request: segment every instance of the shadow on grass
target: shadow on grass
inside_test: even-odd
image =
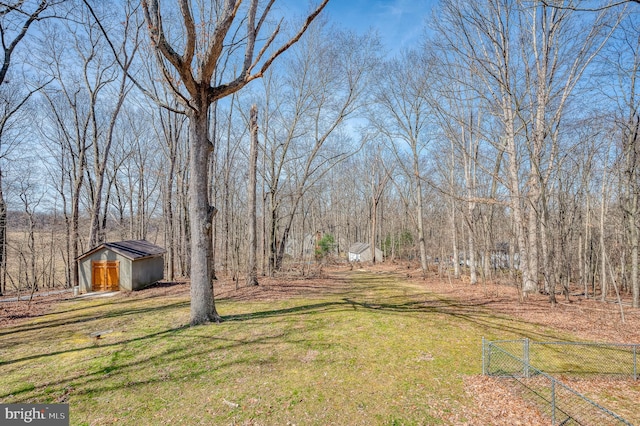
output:
[[[182,326],[176,328],[164,330],[162,331],[142,336],[116,342],[103,344],[90,344],[70,349],[35,354],[13,359],[12,360],[0,361],[0,367],[16,363],[59,355],[68,354],[89,350],[93,350],[124,345],[130,343],[139,342],[172,334],[180,330],[189,327],[187,326]],[[87,337],[87,341],[89,341],[89,337]]]
[[[421,318],[436,314],[471,324],[478,333],[478,342],[483,332],[507,333],[524,337],[538,336],[542,338],[555,337],[551,334],[533,331],[529,323],[494,314],[482,308],[489,302],[458,303],[427,292],[404,289],[406,294],[398,294],[396,290],[404,288],[400,278],[387,275],[359,277],[350,290],[330,295],[334,300],[303,304],[285,308],[258,311],[249,313],[223,316],[225,323],[271,320],[293,316],[322,314],[340,312],[351,312],[355,315],[363,313],[373,313],[385,315],[401,315]],[[244,339],[230,339],[206,333],[193,334],[184,330],[198,330],[198,327],[190,327],[186,325],[111,343],[89,344],[75,348],[28,355],[0,362],[0,367],[30,361],[46,363],[46,358],[85,351],[94,351],[96,357],[109,356],[103,350],[111,348],[112,353],[131,352],[140,355],[136,348],[125,348],[130,343],[160,341],[169,337],[183,339],[197,339],[200,343],[204,340],[219,344],[204,344],[201,350],[195,349],[197,344],[175,345],[155,353],[149,353],[130,361],[122,362],[115,357],[113,363],[93,371],[86,371],[33,387],[23,385],[3,393],[0,398],[14,397],[19,394],[34,398],[33,392],[42,393],[50,386],[70,386],[81,380],[83,385],[99,383],[107,377],[126,373],[151,362],[161,365],[165,362],[177,363],[191,359],[196,367],[203,361],[199,358],[217,350],[229,349],[240,346],[251,347],[279,340],[295,331],[282,327],[274,334]],[[86,323],[99,319],[139,316],[148,313],[187,308],[190,302],[185,301],[150,307],[129,307],[128,302],[140,299],[126,299],[81,308],[103,309],[107,305],[117,305],[122,308],[94,314],[89,311],[81,316],[69,318],[54,318],[48,321],[16,327],[0,334],[4,336],[26,331]],[[215,368],[222,368],[244,362],[259,362],[251,354],[255,351],[247,350],[238,358],[215,364]],[[76,393],[87,393],[114,389],[125,386],[121,383],[108,382],[96,387],[92,385]],[[143,385],[167,380],[166,377],[150,377],[131,383],[126,383],[126,387]],[[193,372],[182,373],[181,378],[194,377],[202,373],[207,368],[194,368]],[[395,289],[393,294],[389,294],[390,286]],[[214,326],[224,328],[224,324]],[[287,343],[297,343],[288,339]],[[311,325],[306,325],[307,332]]]
[[[343,302],[323,302],[314,304],[295,306],[295,307],[271,310],[255,312],[244,314],[222,316],[223,322],[232,321],[243,321],[275,317],[285,316],[293,314],[314,314],[321,313],[322,310],[329,310],[323,308],[329,308],[345,306],[347,304]]]
[[[278,342],[299,330],[291,330],[246,338],[230,338],[198,333],[193,335],[189,330],[205,329],[201,326],[195,327],[183,326],[143,336],[113,343],[89,346],[25,357],[7,362],[0,365],[38,359],[43,357],[61,355],[88,350],[96,352],[93,357],[87,358],[83,362],[92,362],[100,358],[112,358],[96,368],[77,368],[82,372],[59,379],[41,383],[36,386],[30,383],[21,385],[0,395],[0,400],[11,396],[12,402],[43,401],[52,397],[50,389],[55,388],[64,394],[69,388],[74,396],[106,392],[124,388],[131,389],[141,386],[175,380],[185,380],[199,377],[213,369],[219,372],[229,368],[247,365],[259,365],[263,366],[278,362],[282,356],[263,355],[257,348],[273,342]],[[132,351],[139,356],[132,360],[121,361],[130,357],[132,349],[126,348],[126,344],[171,338],[176,342],[180,340],[190,340],[186,343],[175,344],[154,353],[156,345],[143,352]],[[218,350],[221,354],[239,347],[256,348],[238,352],[239,356],[233,357],[223,356],[212,361],[211,354]],[[308,340],[287,338],[285,343],[293,345],[302,345]],[[132,376],[143,376],[143,379],[127,381],[124,385],[121,379]],[[321,327],[317,325],[313,327],[305,327],[306,332]],[[147,370],[146,374],[140,374],[140,369]],[[16,399],[15,397],[22,394],[26,396]]]
[[[484,302],[469,304],[462,304],[444,300],[432,301],[412,301],[401,303],[378,303],[366,301],[359,301],[355,299],[346,297],[338,301],[317,303],[297,306],[289,308],[261,311],[243,314],[223,316],[223,321],[244,321],[295,315],[304,315],[317,314],[325,312],[337,312],[345,310],[354,311],[375,312],[392,315],[399,315],[434,314],[449,316],[487,330],[496,332],[513,334],[523,337],[555,338],[555,334],[534,331],[527,327],[525,322],[519,327],[520,322],[515,322],[507,317],[502,317],[483,310],[483,307],[490,304],[490,302]],[[482,338],[479,334],[478,339]]]
[[[0,331],[0,338],[10,335],[23,332],[43,329],[44,328],[52,328],[76,324],[81,324],[101,319],[123,317],[134,315],[138,315],[151,312],[169,310],[183,308],[189,306],[189,301],[166,304],[160,306],[133,308],[125,308],[112,310],[96,314],[91,312],[71,318],[57,318],[59,313],[52,313],[45,316],[49,316],[54,317],[52,319],[30,323],[17,325],[8,330]],[[82,309],[99,308],[110,305],[122,305],[119,303],[109,303],[93,305]]]

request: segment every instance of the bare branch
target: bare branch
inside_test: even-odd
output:
[[[162,17],[159,8],[158,0],[143,0],[142,4],[145,20],[147,23],[151,41],[154,46],[162,55],[166,59],[171,63],[179,74],[190,94],[193,95],[197,93],[197,85],[193,76],[191,68],[191,62],[188,53],[194,46],[186,47],[184,56],[179,55],[167,41],[162,23]],[[190,19],[185,16],[185,22]],[[83,0],[86,4],[88,0]],[[184,62],[186,58],[189,62]],[[164,67],[162,63],[159,66]],[[195,45],[195,39],[193,41]]]
[[[19,32],[14,39],[10,42],[8,46],[5,43],[4,37],[5,33],[3,28],[2,31],[2,43],[4,52],[4,60],[2,65],[0,68],[0,85],[4,82],[10,63],[12,55],[16,47],[24,37],[32,23],[39,19],[40,14],[49,6],[47,0],[41,0],[35,11],[27,15],[27,18]],[[1,3],[1,5],[8,8],[5,14],[10,10],[18,10],[22,13],[26,13],[14,5],[13,7],[5,3]]]
[[[588,7],[565,6],[560,4],[556,1],[540,0],[544,6],[552,7],[558,9],[569,10],[573,11],[596,12],[604,11],[604,10],[630,3],[636,3],[640,4],[640,0],[622,0],[611,3],[603,6],[587,8]]]
[[[277,58],[299,40],[306,31],[309,26],[324,8],[327,5],[329,0],[324,0],[316,9],[313,13],[308,16],[305,22],[302,27],[294,37],[292,38],[272,55],[263,65],[258,73],[257,73],[252,76],[248,77],[247,81],[262,77],[264,73],[270,66],[273,62]]]
[[[187,64],[191,64],[194,56],[196,41],[196,31],[194,22],[192,14],[190,8],[188,0],[180,0],[180,7],[184,22],[187,38],[186,42],[185,51],[182,57],[182,61]]]
[[[89,11],[105,38],[114,56],[117,63],[134,85],[144,94],[154,101],[156,104],[165,109],[180,114],[184,114],[185,111],[177,109],[168,105],[157,96],[146,88],[129,72],[128,68],[119,57],[118,51],[114,45],[107,32],[88,0],[83,0],[83,2]],[[188,100],[172,85],[172,89],[185,105],[188,105]],[[158,62],[165,78],[169,75],[167,70],[162,63],[159,57]],[[170,83],[170,80],[166,80]]]
[[[203,60],[199,75],[200,83],[209,85],[224,45],[224,40],[234,20],[242,0],[226,0],[223,8],[222,17],[218,19],[209,47]],[[252,0],[251,8],[258,7],[253,5],[259,0]]]

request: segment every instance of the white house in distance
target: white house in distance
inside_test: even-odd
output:
[[[373,260],[370,244],[366,243],[354,243],[349,247],[348,258],[350,262],[367,262]],[[376,260],[383,261],[383,254],[381,250],[376,247],[375,252]]]
[[[110,242],[101,244],[78,257],[79,280],[80,293],[96,291],[117,291],[121,290],[130,291],[139,290],[162,279],[164,275],[164,261],[163,256],[166,250],[145,240],[128,240],[130,241]]]

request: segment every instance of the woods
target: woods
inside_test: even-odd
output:
[[[613,2],[605,7],[580,9],[575,3],[514,0],[438,1],[425,21],[425,30],[417,44],[385,53],[380,34],[342,29],[326,11],[328,0],[314,2],[303,16],[292,15],[283,1],[50,1],[2,2],[0,24],[5,60],[0,73],[0,292],[7,293],[78,285],[77,256],[104,241],[143,238],[166,248],[165,279],[191,279],[191,324],[220,320],[212,295],[217,275],[233,276],[239,285],[259,285],[261,276],[306,273],[314,262],[346,261],[349,246],[360,241],[382,249],[385,263],[400,260],[419,263],[423,276],[435,274],[463,287],[494,281],[518,288],[523,300],[531,293],[545,293],[553,305],[560,298],[586,297],[640,306],[640,230],[638,130],[640,123],[637,76],[640,69],[638,3]],[[334,241],[316,257],[318,240]]]

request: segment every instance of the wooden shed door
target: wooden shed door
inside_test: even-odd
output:
[[[119,291],[119,261],[94,261],[92,264],[92,291]]]

